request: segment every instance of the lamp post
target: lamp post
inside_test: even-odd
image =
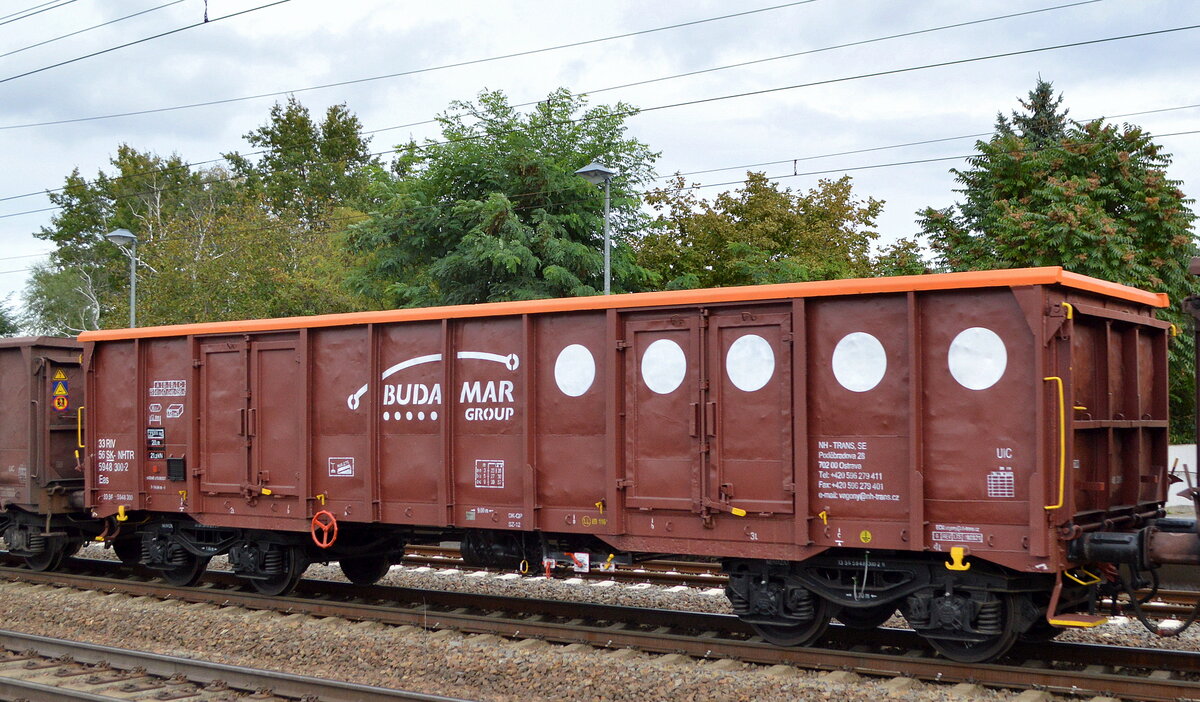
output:
[[[128,230],[123,227],[107,233],[106,238],[121,249],[130,258],[130,319],[129,324],[130,328],[136,327],[136,271],[137,259],[136,255],[137,237]]]
[[[616,172],[598,162],[593,162],[574,172],[590,183],[598,186],[603,184],[604,190],[604,295],[611,295],[611,275],[610,252],[611,245],[610,228],[610,182]]]

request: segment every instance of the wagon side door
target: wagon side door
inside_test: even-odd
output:
[[[201,345],[200,380],[201,422],[199,426],[202,470],[201,489],[208,493],[219,494],[239,493],[248,482],[250,445],[249,426],[248,345],[240,340]]]
[[[252,442],[251,462],[249,480],[251,484],[265,487],[280,495],[297,495],[301,469],[304,465],[303,422],[306,404],[303,378],[301,354],[295,339],[252,342],[250,348],[250,382],[251,392],[247,430]]]
[[[701,505],[701,444],[702,421],[700,316],[684,313],[658,319],[631,320],[625,324],[625,468],[626,504],[630,507],[698,511]]]
[[[742,312],[715,315],[710,319],[706,344],[710,393],[705,404],[705,432],[710,445],[706,495],[709,501],[755,513],[791,514],[794,510],[794,476],[792,456],[792,421],[791,318],[788,313]]]

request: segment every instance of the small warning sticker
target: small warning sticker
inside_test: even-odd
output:
[[[60,380],[67,380],[67,377],[64,371],[61,368],[56,370],[51,379],[57,381]]]
[[[61,381],[54,381],[52,387],[52,396],[58,397],[59,396],[68,396],[68,383],[65,379]]]
[[[328,475],[332,477],[353,477],[355,474],[355,461],[354,457],[330,457],[328,460]]]
[[[474,481],[474,488],[505,488],[505,462],[501,460],[481,460],[475,460]]]
[[[65,396],[58,396],[53,398],[52,406],[57,411],[66,411],[69,407],[69,399]]]

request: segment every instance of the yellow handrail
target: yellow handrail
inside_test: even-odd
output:
[[[1043,381],[1054,381],[1057,385],[1059,416],[1060,443],[1059,450],[1059,496],[1057,504],[1044,506],[1045,510],[1055,510],[1063,507],[1065,503],[1065,481],[1067,444],[1066,429],[1066,419],[1064,387],[1062,378],[1057,376],[1043,377]]]
[[[86,407],[81,405],[77,410],[77,448],[86,448],[86,447],[83,441],[83,421],[85,414],[84,414]]]

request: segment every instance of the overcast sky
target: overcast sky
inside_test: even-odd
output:
[[[750,164],[779,180],[790,188],[811,188],[820,177],[853,176],[856,193],[886,201],[879,228],[885,242],[916,233],[915,210],[954,202],[953,160],[896,165],[971,154],[974,137],[917,146],[896,145],[990,132],[997,112],[1013,110],[1041,75],[1063,93],[1071,117],[1080,119],[1168,109],[1119,119],[1147,127],[1176,159],[1169,172],[1192,197],[1200,190],[1200,134],[1169,134],[1200,129],[1200,28],[930,68],[923,66],[1200,24],[1200,2],[1100,0],[1094,2],[817,0],[788,3],[778,0],[659,2],[402,2],[383,0],[288,0],[228,19],[221,17],[270,4],[275,0],[208,0],[210,23],[45,70],[39,69],[202,21],[204,0],[5,0],[0,12],[0,199],[59,187],[73,167],[93,178],[121,143],[198,163],[247,146],[241,135],[265,122],[270,105],[284,95],[143,115],[38,126],[28,125],[292,90],[315,114],[344,101],[373,135],[373,151],[438,134],[429,124],[397,128],[431,119],[455,99],[471,99],[483,88],[504,90],[515,104],[537,100],[558,87],[594,93],[593,102],[626,101],[648,111],[628,121],[631,133],[662,153],[658,174],[687,173],[689,182],[716,184],[742,180]],[[52,247],[32,236],[53,213],[17,214],[51,206],[45,195],[0,200],[0,297],[23,289],[28,268]],[[507,59],[315,90],[311,86],[424,69],[733,15],[748,14]],[[755,64],[613,90],[604,88],[751,61]],[[832,80],[836,82],[663,109],[648,108]],[[32,48],[25,47],[152,8],[145,14]],[[1046,11],[933,31],[925,30],[1038,10]],[[923,33],[823,51],[815,50],[913,32]],[[868,74],[912,68],[920,69],[865,78]],[[701,190],[709,198],[722,188]]]

